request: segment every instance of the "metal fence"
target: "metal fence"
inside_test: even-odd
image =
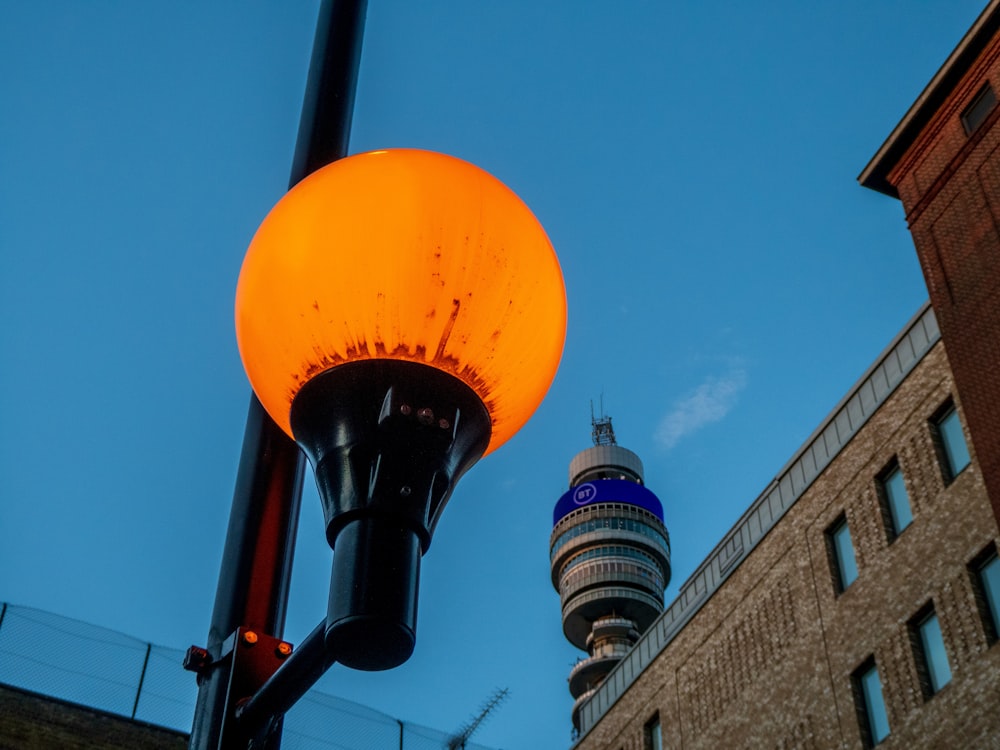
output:
[[[0,683],[113,714],[186,733],[190,730],[197,693],[195,677],[181,667],[185,651],[153,645],[108,629],[28,607],[0,603]],[[365,706],[315,691],[308,692],[285,717],[282,750],[368,750],[378,748],[406,750],[441,750],[449,747],[450,734],[396,719]],[[466,750],[492,750],[482,745],[465,743]]]

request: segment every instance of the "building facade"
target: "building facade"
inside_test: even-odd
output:
[[[861,184],[901,200],[947,351],[973,440],[979,445],[978,457],[996,518],[1000,521],[1000,399],[997,375],[1000,370],[1000,137],[998,97],[1000,90],[1000,2],[992,0],[859,177]]]
[[[928,306],[917,315],[682,588],[681,593],[581,709],[580,749],[728,748],[995,747],[1000,738],[1000,647],[995,647],[1000,615],[1000,562],[997,558],[998,533],[975,454],[963,425],[963,411],[932,310]]]
[[[188,747],[188,734],[131,719],[0,684],[0,747],[4,750],[51,750],[59,748],[78,750],[184,750]]]

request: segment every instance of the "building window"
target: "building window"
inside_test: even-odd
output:
[[[938,412],[932,420],[934,441],[946,486],[950,483],[970,464],[970,456],[963,432],[958,413],[953,403],[949,401]]]
[[[989,83],[987,82],[963,112],[961,118],[966,133],[971,135],[985,120],[996,104],[996,96]]]
[[[984,625],[988,643],[992,645],[1000,639],[1000,559],[995,546],[991,544],[973,560],[969,567],[978,608]]]
[[[934,695],[951,680],[951,671],[946,652],[939,620],[931,603],[915,616],[909,623],[910,638],[913,648],[922,690],[925,700]]]
[[[855,581],[858,574],[851,536],[845,515],[841,515],[829,528],[826,533],[826,543],[832,571],[835,589],[840,594]]]
[[[912,521],[912,512],[902,471],[895,457],[879,476],[877,480],[879,497],[888,539],[891,544]]]
[[[644,750],[662,750],[662,733],[659,714],[655,714],[644,727],[644,742],[643,746]]]
[[[871,748],[883,741],[890,733],[889,724],[878,671],[873,657],[869,657],[852,675],[855,703],[863,745],[867,748]]]

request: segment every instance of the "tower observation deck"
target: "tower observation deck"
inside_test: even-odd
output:
[[[663,594],[670,578],[670,547],[661,504],[656,496],[644,486],[642,462],[635,453],[617,445],[609,416],[592,420],[594,446],[576,455],[569,464],[569,489],[555,505],[550,547],[551,578],[561,597],[563,628],[566,639],[589,655],[574,666],[569,677],[569,689],[575,700],[571,719],[578,730],[580,707],[663,610]]]

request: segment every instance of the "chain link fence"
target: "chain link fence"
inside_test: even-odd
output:
[[[108,629],[31,608],[0,603],[0,682],[9,686],[184,733],[190,731],[197,694],[195,677],[181,667],[185,651],[153,645]],[[372,748],[408,750],[449,750],[450,734],[395,719],[365,706],[315,691],[308,692],[285,717],[282,744],[283,750],[368,750]],[[464,743],[465,750],[492,750],[482,745]]]

